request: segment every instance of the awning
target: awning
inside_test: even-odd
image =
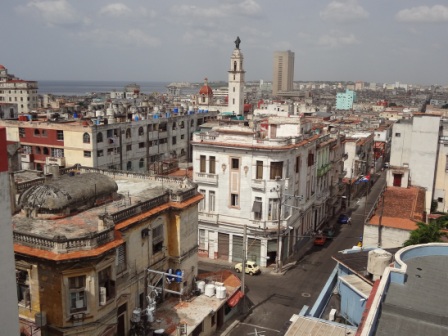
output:
[[[253,205],[252,212],[260,213],[262,210],[262,202],[256,201],[254,201]]]
[[[244,294],[239,290],[238,290],[227,300],[227,304],[231,307],[235,307],[238,303],[243,296],[244,298]]]

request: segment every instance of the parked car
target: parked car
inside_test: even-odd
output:
[[[334,228],[331,227],[323,229],[322,233],[328,238],[333,238],[335,234],[335,232]]]
[[[256,262],[251,261],[247,261],[245,267],[245,273],[250,275],[252,276],[253,275],[260,274],[261,272],[260,268],[257,264]],[[237,273],[243,272],[242,271],[242,263],[237,263],[234,268]]]
[[[321,246],[325,245],[327,238],[325,235],[319,235],[314,238],[314,245],[317,246]]]
[[[341,224],[345,224],[349,223],[350,219],[350,217],[346,214],[340,214],[337,220],[338,223]]]

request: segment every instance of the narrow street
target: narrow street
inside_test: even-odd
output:
[[[282,335],[289,319],[294,314],[299,313],[304,305],[312,306],[317,298],[321,290],[337,263],[331,258],[339,251],[350,248],[356,245],[363,233],[363,223],[365,214],[367,214],[384,187],[385,181],[384,172],[370,189],[366,208],[365,197],[354,198],[348,212],[352,219],[352,225],[336,223],[337,218],[332,219],[336,229],[335,237],[327,241],[324,246],[312,246],[312,241],[305,247],[307,251],[303,257],[283,275],[275,274],[268,270],[257,276],[245,276],[246,290],[246,317],[240,316],[240,323],[230,331],[228,335],[240,336],[254,333],[254,327],[258,332],[263,331],[263,336]],[[231,267],[231,265],[225,266],[201,261],[198,268],[210,271],[217,270],[223,267]]]

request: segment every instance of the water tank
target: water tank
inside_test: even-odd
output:
[[[176,276],[177,275],[182,277],[176,277],[176,282],[180,282],[178,283],[182,282],[183,272],[181,269],[177,269],[175,272]]]
[[[198,289],[201,293],[202,295],[205,291],[205,281],[197,281],[196,285]]]
[[[379,279],[382,275],[384,271],[392,261],[392,254],[382,249],[376,249],[369,251],[368,256],[367,271],[373,275],[373,280]]]
[[[178,108],[174,108],[173,111],[174,114],[177,114],[179,112]]]
[[[209,297],[211,297],[215,296],[215,285],[213,284],[208,284],[206,285],[205,286],[205,290],[204,294]]]
[[[73,114],[73,118],[76,119],[78,118],[78,115],[75,111]]]
[[[226,297],[226,287],[224,286],[217,286],[216,289],[216,297],[219,299],[225,299]]]

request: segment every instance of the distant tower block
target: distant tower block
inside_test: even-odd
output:
[[[272,88],[272,93],[274,96],[281,92],[288,92],[293,90],[294,72],[294,60],[295,56],[294,52],[289,50],[287,51],[278,51],[274,53],[273,73]]]

